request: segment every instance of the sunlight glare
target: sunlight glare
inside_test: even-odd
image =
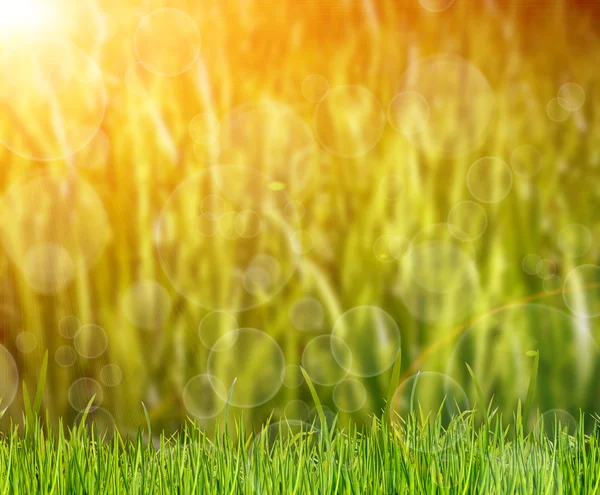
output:
[[[0,37],[12,34],[37,33],[41,28],[46,27],[50,22],[52,16],[49,7],[38,0],[0,0]]]

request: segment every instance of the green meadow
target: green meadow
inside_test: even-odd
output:
[[[535,3],[426,0],[405,5],[391,0],[311,2],[180,2],[174,4],[93,1],[60,10],[61,24],[0,37],[0,242],[0,490],[4,493],[374,493],[597,493],[600,339],[600,224],[596,215],[600,194],[600,47],[597,7],[561,1]]]

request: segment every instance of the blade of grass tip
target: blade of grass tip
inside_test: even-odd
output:
[[[487,409],[487,415],[489,419],[490,421],[499,409],[497,406],[494,410],[492,410],[494,398],[494,396],[492,393]]]
[[[83,425],[84,425],[88,415],[91,410],[92,405],[95,399],[95,394],[94,394],[88,403],[86,407],[83,412],[83,414],[81,420],[79,424],[79,427],[83,427]]]
[[[529,415],[533,400],[533,395],[535,390],[537,378],[538,369],[539,365],[539,350],[528,350],[525,355],[529,357],[534,357],[534,361],[526,400],[524,411],[523,420],[523,424],[526,424],[529,418]]]
[[[144,413],[147,425],[148,431],[148,440],[150,444],[152,441],[151,425],[149,415],[146,407],[144,403],[145,402],[141,402]]]
[[[47,373],[48,355],[48,351],[46,350],[43,360],[38,383],[35,397],[34,401],[33,412],[37,415],[40,410],[44,392],[46,380]]]
[[[228,430],[227,426],[228,424],[228,413],[232,395],[237,381],[237,377],[235,377],[230,388],[228,395],[227,401],[225,407],[224,419],[225,423],[225,433],[227,436]]]
[[[419,378],[420,374],[420,370],[416,375],[414,384],[411,391],[409,407],[410,407],[409,411],[413,412],[414,402],[414,396]]]
[[[328,446],[330,442],[327,420],[323,408],[315,389],[313,384],[310,378],[302,366],[300,369],[307,384],[316,407],[317,411],[322,427],[325,431],[325,436],[327,440]]]
[[[27,435],[31,434],[31,430],[33,427],[33,420],[34,422],[32,407],[27,387],[24,380],[22,384],[23,396],[23,401],[25,409],[25,424]]]
[[[486,410],[485,403],[482,391],[480,386],[472,369],[468,363],[465,363],[469,373],[473,381],[479,401],[481,405],[482,414],[487,426],[489,420],[488,411]]]
[[[384,410],[384,416],[385,420],[389,425],[391,420],[390,415],[390,410],[394,395],[397,389],[399,380],[400,379],[401,365],[402,358],[401,357],[401,350],[399,350],[396,358],[392,372],[391,380],[389,385],[385,409]]]

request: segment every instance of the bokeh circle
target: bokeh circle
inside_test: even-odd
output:
[[[426,129],[430,116],[430,110],[428,102],[422,95],[415,91],[404,91],[399,93],[393,98],[388,107],[388,120],[390,124],[398,133],[409,136],[419,133]]]
[[[371,377],[382,373],[391,367],[395,361],[401,345],[401,337],[400,330],[393,317],[380,308],[373,306],[358,306],[347,311],[337,319],[332,330],[332,336],[342,341],[346,346],[332,346],[333,355],[340,367],[350,374],[359,377]],[[348,349],[352,359],[348,359]]]
[[[536,254],[532,253],[525,256],[522,261],[521,265],[524,272],[529,275],[534,275],[537,271],[537,265],[541,262],[541,257]]]
[[[169,77],[178,75],[188,70],[200,55],[201,36],[196,22],[187,14],[179,10],[171,8],[162,8],[152,12],[144,17],[139,24],[134,35],[134,45],[137,58],[147,71],[157,75]]]
[[[224,397],[226,397],[228,392],[222,382],[216,377],[205,374],[200,374],[190,379],[186,384],[183,390],[182,399],[186,410],[194,417],[200,419],[208,419],[217,416],[224,408],[226,403]]]
[[[72,315],[67,315],[62,317],[58,325],[58,329],[61,336],[67,339],[73,339],[77,331],[81,326],[80,320],[76,317]]]
[[[513,181],[511,169],[504,161],[497,157],[487,156],[479,159],[473,163],[469,169],[467,176],[467,185],[470,192],[475,199],[484,203],[497,203],[506,198],[512,189]]]
[[[473,63],[459,57],[445,54],[423,58],[411,65],[402,77],[398,88],[400,92],[415,92],[428,103],[429,115],[425,125],[419,133],[405,135],[412,143],[431,155],[454,156],[471,152],[480,146],[486,138],[495,107],[495,95],[487,79]]]
[[[290,364],[285,367],[284,374],[283,385],[288,388],[295,389],[300,387],[304,382],[304,377],[299,366],[295,364]]]
[[[487,228],[488,220],[485,209],[475,202],[469,201],[463,201],[454,205],[449,212],[447,221],[449,229],[453,236],[462,241],[474,241],[483,235]]]
[[[571,82],[565,84],[559,88],[557,102],[566,109],[571,112],[579,110],[584,104],[586,97],[585,91],[581,85]]]
[[[15,340],[16,345],[20,352],[25,353],[31,353],[36,349],[37,345],[37,338],[35,334],[31,332],[27,331],[23,331],[18,334]]]
[[[0,381],[0,412],[4,412],[12,403],[17,393],[19,377],[18,369],[15,361],[12,355],[4,346],[0,345],[0,376],[3,378]]]
[[[315,331],[320,329],[323,327],[325,320],[325,310],[322,303],[317,299],[311,296],[304,296],[293,302],[290,309],[289,318],[292,325],[295,329],[302,331]]]
[[[117,430],[116,423],[112,414],[102,407],[97,407],[87,412],[83,411],[79,412],[74,421],[74,425],[80,426],[85,414],[85,424],[90,432],[93,427],[95,431],[103,440],[105,444],[113,438],[116,431]]]
[[[572,438],[577,436],[578,424],[574,417],[568,412],[562,409],[550,409],[541,414],[536,423],[535,430],[539,436],[545,435],[550,441],[554,443],[556,439],[562,435],[568,435]]]
[[[386,263],[392,263],[403,259],[410,251],[411,245],[411,241],[404,236],[390,235],[385,234],[377,238],[373,246],[373,252],[377,260]]]
[[[430,225],[422,229],[412,240],[410,251],[401,264],[396,283],[393,289],[394,293],[401,298],[408,311],[416,318],[424,322],[449,324],[465,317],[474,311],[481,288],[479,275],[475,261],[475,248],[471,241],[461,241],[453,237],[446,223]]]
[[[556,271],[556,264],[552,260],[548,259],[541,259],[536,266],[536,274],[544,280],[548,279],[555,275]]]
[[[548,103],[546,107],[546,112],[548,117],[553,121],[559,123],[566,121],[570,117],[571,113],[570,108],[570,104],[567,99],[561,98],[552,98]]]
[[[68,345],[62,345],[57,348],[55,352],[55,360],[58,365],[63,368],[67,368],[71,366],[76,362],[77,358],[77,354],[76,350],[72,347]]]
[[[302,366],[313,383],[318,385],[329,386],[335,385],[347,376],[347,369],[351,369],[353,357],[350,349],[342,339],[332,335],[321,335],[310,340],[305,347],[302,356]]]
[[[201,144],[209,144],[220,135],[220,124],[214,113],[204,112],[193,117],[189,124],[189,133],[194,142]]]
[[[445,293],[453,292],[460,288],[473,278],[477,270],[475,262],[464,249],[454,242],[448,241],[427,241],[414,245],[406,260],[407,267],[413,279],[424,289],[430,292]]]
[[[114,387],[118,386],[121,382],[123,377],[123,373],[121,369],[117,364],[109,363],[102,367],[100,374],[100,379],[104,385],[110,387]]]
[[[337,408],[341,411],[351,413],[358,411],[364,406],[367,398],[367,393],[365,387],[362,382],[354,378],[346,378],[336,384],[336,385],[333,391],[333,400]]]
[[[304,421],[305,422],[309,420],[310,409],[307,403],[301,400],[292,400],[285,405],[284,412],[284,417],[288,420]]]
[[[37,293],[50,294],[64,290],[77,275],[91,268],[98,260],[108,243],[111,231],[104,205],[93,188],[76,174],[55,169],[45,169],[44,171],[16,182],[9,187],[2,200],[1,231],[4,248],[14,263],[23,271],[26,281]]]
[[[134,326],[141,329],[150,330],[157,330],[163,327],[171,313],[173,302],[171,297],[165,288],[159,283],[153,280],[141,280],[128,287],[121,298],[121,306],[123,313],[129,322]]]
[[[106,332],[101,326],[94,324],[87,324],[82,326],[81,326],[75,335],[73,341],[74,347],[80,356],[89,359],[93,359],[99,357],[106,351],[108,344],[108,338]]]
[[[426,10],[433,13],[437,13],[445,11],[451,7],[455,0],[419,0],[420,5]]]
[[[385,127],[386,116],[381,104],[375,95],[369,90],[361,86],[349,85],[336,87],[330,90],[317,106],[314,116],[314,127],[315,135],[322,146],[331,154],[345,158],[352,158],[364,155],[373,149],[381,138]]]
[[[233,383],[237,378],[231,397],[230,404],[236,407],[249,408],[258,406],[270,400],[281,388],[283,381],[285,365],[284,355],[278,343],[265,332],[251,328],[242,328],[228,333],[235,333],[235,342],[230,346],[228,334],[223,335],[215,344],[208,357],[207,369],[210,376],[216,378],[213,388],[215,392],[221,400],[226,401],[229,390]],[[223,384],[223,388],[219,387],[217,380]],[[222,340],[227,340],[226,345],[222,344]]]
[[[561,229],[558,235],[557,242],[560,250],[566,255],[572,257],[579,257],[584,255],[591,249],[593,242],[593,238],[589,229],[584,225],[576,223],[571,223]]]
[[[201,321],[198,330],[199,337],[202,344],[209,349],[213,349],[219,340],[219,350],[226,350],[226,346],[230,346],[234,344],[237,337],[235,333],[231,333],[239,328],[238,322],[232,314],[222,311],[214,311],[205,315]],[[225,335],[229,335],[228,339],[220,339]]]
[[[556,274],[543,279],[542,287],[544,291],[549,294],[556,294],[561,292],[563,286],[563,282],[561,277]]]
[[[68,395],[69,402],[74,409],[78,411],[84,411],[90,403],[89,411],[92,411],[96,409],[102,404],[103,398],[103,390],[100,384],[94,379],[88,377],[84,377],[76,380],[69,386]]]
[[[329,83],[325,77],[319,74],[311,74],[304,79],[301,88],[302,95],[309,101],[315,103],[319,102],[326,96],[329,89]]]

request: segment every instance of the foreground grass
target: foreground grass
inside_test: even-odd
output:
[[[39,416],[45,384],[48,354],[44,358],[33,404],[25,383],[23,389],[25,408],[22,427],[14,424],[8,434],[0,439],[0,472],[3,480],[2,493],[186,493],[263,493],[267,494],[338,493],[499,493],[596,493],[600,484],[599,416],[587,417],[582,413],[578,423],[563,421],[560,413],[538,415],[535,422],[529,422],[532,392],[535,387],[538,361],[536,357],[527,400],[522,409],[520,401],[512,421],[505,421],[491,403],[487,409],[449,413],[453,408],[444,398],[436,411],[424,410],[420,401],[413,404],[414,388],[410,399],[411,411],[403,416],[393,414],[390,399],[381,419],[374,416],[368,425],[340,427],[336,418],[328,419],[309,376],[303,371],[319,413],[311,424],[296,420],[269,422],[259,431],[245,431],[244,421],[234,421],[235,428],[228,428],[228,408],[224,417],[224,432],[218,426],[210,436],[195,423],[186,422],[176,435],[154,437],[148,411],[142,403],[147,422],[146,431],[139,428],[135,437],[126,437],[94,420],[90,421],[93,397],[74,428],[65,428],[62,419],[54,429],[47,413],[44,423]],[[398,359],[393,368],[389,397],[399,377],[402,362]]]
[[[333,425],[323,428],[293,421],[276,423],[256,433],[245,432],[242,427],[233,432],[217,433],[209,438],[201,429],[188,422],[176,436],[154,438],[140,430],[135,438],[126,439],[117,434],[109,438],[99,433],[97,426],[80,425],[68,430],[61,424],[56,428],[42,426],[38,420],[23,429],[15,426],[0,442],[0,489],[2,494],[45,493],[205,493],[209,494],[240,493],[288,494],[295,493],[498,493],[597,493],[600,480],[600,454],[598,425],[595,419],[589,434],[580,426],[570,432],[557,421],[552,429],[536,427],[526,433],[519,415],[504,430],[500,418],[476,427],[475,414],[465,413],[444,427],[440,421],[424,422],[412,416],[393,425],[375,419],[367,427],[343,429]]]
[[[298,198],[307,210],[301,227],[313,236],[313,250],[304,254],[294,278],[270,305],[232,314],[241,327],[257,328],[271,335],[282,348],[287,364],[298,365],[312,333],[289,331],[289,311],[301,297],[312,296],[322,304],[325,316],[322,334],[330,331],[337,318],[347,310],[366,303],[387,310],[401,328],[404,358],[408,363],[459,325],[502,305],[543,291],[542,280],[522,272],[522,258],[531,252],[554,261],[562,279],[578,264],[597,263],[596,249],[577,261],[554,250],[555,235],[567,223],[578,222],[596,232],[599,182],[600,119],[599,72],[594,63],[600,54],[594,19],[582,12],[580,17],[558,2],[458,2],[440,16],[421,11],[419,3],[390,0],[317,2],[278,1],[214,2],[177,1],[177,6],[195,19],[202,33],[201,65],[178,77],[160,79],[148,97],[133,95],[123,80],[129,65],[136,62],[132,41],[139,19],[137,1],[74,2],[108,10],[120,28],[111,41],[78,43],[93,56],[105,74],[111,102],[100,135],[106,137],[67,163],[54,163],[68,178],[73,169],[99,194],[112,230],[112,239],[97,264],[61,292],[50,296],[36,293],[4,251],[0,252],[2,343],[18,362],[20,377],[33,387],[44,350],[49,349],[51,358],[47,405],[53,418],[74,416],[66,393],[73,382],[83,376],[97,380],[104,365],[117,364],[123,372],[123,383],[111,390],[111,412],[120,428],[144,421],[138,404],[145,402],[156,427],[174,431],[186,414],[180,400],[187,381],[205,370],[210,351],[198,339],[198,328],[207,311],[181,297],[166,280],[156,250],[154,225],[165,203],[181,180],[222,161],[197,157],[188,127],[195,114],[212,111],[221,120],[240,105],[265,99],[287,105],[312,127],[315,107],[300,94],[303,81],[310,73],[323,74],[333,87],[356,83],[373,92],[385,108],[398,91],[403,73],[416,61],[439,52],[458,54],[479,67],[496,93],[496,114],[486,143],[471,155],[455,158],[429,156],[389,128],[371,154],[351,160],[331,155],[320,148],[315,165],[306,170],[311,182]],[[450,209],[459,201],[473,200],[464,181],[470,165],[481,156],[498,156],[509,162],[515,148],[525,144],[536,146],[544,157],[544,170],[531,182],[516,178],[514,190],[501,204],[486,207],[490,226],[475,246],[481,287],[478,299],[450,293],[413,292],[415,317],[397,290],[410,282],[397,263],[379,262],[372,249],[379,236],[391,234],[411,239],[425,228],[446,223]],[[597,361],[573,360],[567,353],[547,352],[542,356],[542,378],[551,386],[540,389],[540,402],[549,407],[567,407],[573,402],[586,411],[600,411],[600,395],[595,392]],[[138,280],[152,280],[164,285],[174,300],[174,309],[160,331],[151,337],[130,323],[121,310],[121,298]],[[92,361],[79,356],[73,366],[63,367],[52,357],[71,342],[58,332],[63,317],[73,315],[83,324],[98,324],[105,329],[110,344],[104,354]],[[181,248],[180,276],[194,286],[213,287],[215,278],[196,274],[197,259],[226,273],[236,264],[234,250],[198,256],[191,245],[174,240]],[[576,117],[560,124],[547,118],[546,104],[568,80],[585,87],[587,102]],[[0,147],[2,190],[46,165],[24,159]],[[500,380],[508,403],[520,392],[511,366],[499,366],[496,376],[483,375],[488,357],[477,355],[471,363],[483,382]],[[389,375],[366,382],[368,399],[363,409],[354,415],[356,422],[378,412]],[[284,120],[264,127],[265,138],[249,149],[247,165],[255,166],[252,156],[274,157],[271,148],[279,141],[269,128],[287,130]],[[545,319],[558,337],[552,348],[563,349],[575,344],[581,326],[553,324],[552,314]],[[393,203],[381,200],[380,183],[389,174],[399,175],[406,187],[401,199]],[[289,159],[261,160],[258,169],[290,185]],[[448,341],[421,367],[444,372],[455,341]],[[36,202],[31,204],[41,232],[55,231],[56,214]],[[19,352],[15,339],[25,329],[35,335],[38,348],[27,354]],[[285,390],[276,399],[281,407],[293,400],[309,400],[306,387]],[[15,123],[8,112],[1,113],[0,126],[37,128],[38,117]],[[262,368],[260,348],[238,375],[255,376]],[[524,308],[523,334],[537,336],[539,325]],[[249,423],[262,424],[270,411],[259,408],[244,413]],[[449,116],[448,139],[461,135],[460,116]],[[19,418],[24,405],[18,395],[5,417]],[[194,219],[191,201],[181,205],[180,219]],[[574,372],[578,371],[577,401],[570,401]],[[562,310],[561,294],[542,301]],[[478,349],[496,349],[484,333]],[[147,2],[139,16],[161,6],[161,2]],[[600,328],[590,319],[590,334],[599,337]],[[34,145],[43,147],[45,134],[37,133]],[[26,228],[23,240],[29,247],[33,232]],[[540,20],[534,31],[529,27],[532,15]],[[443,241],[454,239],[444,224]],[[265,235],[265,250],[276,239]],[[226,300],[232,295],[229,289],[221,291]],[[438,239],[436,229],[426,235]]]

